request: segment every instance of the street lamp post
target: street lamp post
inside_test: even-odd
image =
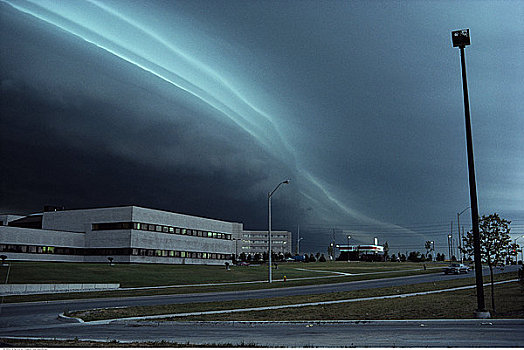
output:
[[[452,254],[451,245],[452,235],[450,235],[452,234],[448,235],[448,248],[449,260],[451,263],[452,259],[451,258]]]
[[[452,39],[453,47],[459,47],[460,49],[462,78],[465,118],[469,178],[470,200],[472,223],[473,241],[476,281],[477,307],[476,314],[477,318],[489,318],[490,315],[485,306],[480,244],[479,219],[474,163],[473,148],[471,125],[469,104],[465,60],[465,47],[470,44],[469,28],[452,32]]]
[[[274,190],[268,193],[268,253],[269,263],[268,282],[272,284],[272,255],[271,234],[271,198],[272,196],[279,187],[283,184],[289,184],[290,180],[285,180],[281,182],[274,188]]]
[[[429,242],[432,244],[432,248],[431,249],[432,253],[432,257],[431,261],[433,261],[435,259],[434,254],[434,241]]]
[[[466,210],[470,208],[469,206],[463,210],[459,213],[457,213],[457,224],[459,239],[459,247],[460,251],[461,263],[465,262],[464,261],[464,254],[462,250],[462,235],[460,229],[460,215],[464,213]]]

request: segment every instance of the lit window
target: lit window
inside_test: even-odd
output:
[[[170,233],[174,233],[174,228],[173,227],[169,227],[169,231]]]

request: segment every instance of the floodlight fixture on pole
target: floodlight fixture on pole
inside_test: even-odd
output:
[[[477,306],[476,315],[479,318],[489,318],[490,315],[485,306],[482,270],[480,241],[478,205],[474,165],[473,146],[468,92],[466,72],[465,53],[465,47],[471,44],[470,39],[469,29],[462,29],[460,30],[452,31],[452,39],[453,47],[460,47],[462,79],[465,117],[467,152],[469,180],[470,200],[472,223],[474,257],[476,281]]]
[[[279,187],[283,184],[289,184],[290,180],[289,179],[281,182],[270,192],[268,194],[268,260],[269,264],[268,275],[268,282],[272,284],[272,255],[271,234],[271,198],[272,196]]]

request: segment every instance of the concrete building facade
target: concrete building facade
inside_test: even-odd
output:
[[[68,210],[50,208],[42,213],[25,216],[15,215],[0,215],[0,255],[6,255],[11,260],[62,261],[75,262],[107,262],[110,257],[113,262],[126,263],[206,264],[222,264],[232,261],[233,256],[238,256],[242,253],[253,255],[257,253],[262,254],[268,251],[268,231],[244,231],[242,223],[234,223],[133,206]],[[292,249],[292,234],[287,231],[272,231],[272,252],[277,253],[290,253]]]
[[[11,260],[36,260],[86,262],[107,262],[110,257],[114,262],[129,263],[203,264],[222,265],[227,262],[231,262],[236,247],[233,237],[239,237],[243,230],[243,224],[216,220],[134,206],[50,211],[27,216],[1,215],[0,238],[0,254],[5,255]]]
[[[261,254],[268,251],[268,231],[242,231],[239,235],[234,237],[236,240],[236,250],[238,256],[242,253],[254,255],[258,253]],[[292,234],[288,231],[271,231],[272,245],[272,252],[277,254],[282,253],[282,254],[291,253],[292,249]]]

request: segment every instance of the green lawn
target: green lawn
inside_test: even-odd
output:
[[[475,289],[446,292],[423,296],[345,303],[274,310],[195,316],[184,318],[175,318],[177,320],[334,320],[375,319],[409,319],[432,318],[471,318],[476,307]],[[294,304],[401,294],[450,288],[475,284],[475,278],[468,278],[393,287],[324,294],[233,301],[166,305],[93,310],[71,314],[87,321],[101,319],[206,311]],[[497,313],[492,313],[494,317],[507,317],[524,318],[524,285],[515,282],[496,286]],[[505,280],[515,278],[515,273],[496,274],[496,280]],[[485,290],[487,307],[491,307],[490,300],[490,290],[487,286]]]
[[[111,266],[107,264],[40,262],[11,262],[11,266],[8,283],[120,283],[122,287],[136,287],[199,284],[223,282],[256,281],[262,281],[267,280],[267,265],[253,266],[232,266],[228,272],[224,266],[181,265],[139,264],[116,264]],[[332,271],[355,274],[418,269],[422,269],[422,264],[402,263],[390,263],[333,262],[329,263],[279,263],[277,269],[273,269],[273,276],[275,280],[281,279],[285,276],[289,279],[309,277],[331,276],[335,274],[326,271]],[[0,267],[0,281],[5,281],[6,267]]]
[[[274,284],[267,283],[267,265],[253,266],[234,266],[228,271],[221,266],[183,265],[123,264],[111,266],[104,264],[69,263],[30,262],[12,262],[8,283],[120,283],[122,287],[147,287],[152,286],[187,285],[187,287],[157,288],[153,289],[104,291],[92,292],[11,296],[3,298],[6,303],[18,302],[83,298],[120,297],[160,294],[201,293],[209,292],[232,291],[299,286],[311,284],[335,283],[369,279],[404,276],[438,272],[441,265],[427,263],[427,270],[423,270],[423,264],[407,263],[366,263],[352,262],[308,263],[286,263],[278,264],[278,269],[273,269]],[[233,282],[245,282],[248,281],[263,281],[259,283],[237,284],[226,284]],[[222,283],[226,285],[194,286],[195,284]],[[4,266],[0,271],[0,279],[4,278],[7,270]],[[356,275],[339,275],[328,271],[350,273]],[[287,276],[287,282],[282,281],[283,276]]]

